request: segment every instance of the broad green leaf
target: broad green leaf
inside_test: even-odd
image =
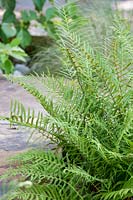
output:
[[[25,50],[23,50],[19,47],[15,47],[13,48],[12,49],[12,50],[9,55],[17,59],[25,62],[26,61],[25,58],[29,56],[23,51]]]
[[[2,0],[0,0],[0,8],[4,7],[3,6],[3,4]]]
[[[14,66],[12,62],[8,59],[4,62],[6,63],[3,63],[3,67],[2,67],[6,74],[9,74],[13,72]]]
[[[8,39],[3,31],[1,25],[0,27],[0,37],[1,41],[5,43],[8,42]]]
[[[30,10],[29,13],[29,19],[32,20],[36,20],[37,19],[37,15],[35,11]]]
[[[19,32],[17,36],[17,37],[20,41],[21,46],[24,48],[28,46],[28,44],[29,46],[32,40],[30,33],[25,29],[23,27]]]
[[[2,69],[3,66],[0,60],[0,68],[2,71],[3,67]]]
[[[0,58],[1,62],[2,63],[6,63],[4,62],[8,59],[8,55],[4,54],[1,54]]]
[[[16,32],[16,27],[15,29],[14,24],[10,23],[2,23],[2,24],[1,28],[4,33],[8,39],[9,38],[10,38],[15,36],[17,31]]]
[[[2,0],[1,4],[2,8],[3,8],[9,11],[13,11],[15,8],[16,4],[16,0]]]
[[[49,20],[56,16],[56,10],[53,6],[53,8],[48,8],[46,11],[46,19]]]
[[[4,16],[3,14],[2,22],[7,23],[9,23],[16,22],[16,18],[15,14],[11,11],[7,11],[9,10],[5,11]]]
[[[24,10],[21,11],[22,20],[25,22],[29,22],[29,20],[28,11]]]
[[[2,51],[2,50],[5,46],[1,41],[0,43],[0,51]]]
[[[47,1],[45,0],[33,0],[34,5],[36,10],[39,11],[41,11],[43,9],[44,3]]]
[[[19,45],[20,43],[20,42],[19,38],[16,38],[12,40],[10,44],[11,47],[15,47]]]
[[[36,20],[37,18],[36,12],[32,11],[33,10],[27,11],[28,10],[24,10],[21,12],[22,18],[22,20],[25,22],[30,22],[32,20]]]
[[[47,28],[46,26],[47,30],[47,31],[50,37],[55,38],[55,28],[53,22],[49,21],[47,23]]]

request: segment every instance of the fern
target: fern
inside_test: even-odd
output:
[[[108,192],[108,194],[104,195],[103,194],[103,199],[107,200],[110,199],[116,199],[114,200],[119,199],[124,199],[126,197],[131,197],[133,193],[133,189],[132,188],[128,188],[126,189],[122,189],[118,191]]]
[[[77,33],[85,28],[86,21],[81,18],[78,31],[76,25],[80,19],[76,15],[77,6],[74,4],[69,4],[57,9],[60,14],[61,20],[57,27],[58,40],[57,42],[62,53],[62,58],[68,69],[70,69],[66,77],[70,75],[69,79],[62,77],[50,77],[34,75],[22,78],[15,78],[9,77],[10,80],[20,85],[35,97],[46,111],[47,115],[45,116],[41,113],[36,114],[33,110],[26,110],[22,104],[16,101],[11,103],[11,113],[10,117],[3,117],[12,123],[16,123],[22,126],[26,126],[41,132],[42,136],[48,136],[57,146],[57,151],[50,152],[46,152],[42,149],[26,152],[13,159],[13,163],[17,161],[17,168],[11,168],[7,174],[8,177],[19,175],[24,178],[24,184],[27,180],[31,182],[31,186],[27,188],[26,186],[20,187],[21,184],[17,184],[15,191],[10,193],[8,199],[22,199],[26,200],[39,199],[52,199],[75,200],[82,199],[86,200],[91,199],[113,199],[117,200],[129,198],[133,196],[132,184],[133,168],[132,113],[132,108],[131,69],[133,53],[132,46],[132,38],[127,24],[118,15],[114,17],[113,27],[109,27],[112,33],[106,45],[106,53],[102,49],[92,47],[81,33]],[[58,149],[60,149],[60,153],[58,155]]]

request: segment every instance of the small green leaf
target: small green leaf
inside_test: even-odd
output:
[[[10,23],[3,23],[1,27],[1,28],[3,32],[6,36],[8,38],[14,37],[15,36],[17,31],[16,30],[14,26],[14,24]]]
[[[20,41],[21,46],[24,48],[30,45],[32,40],[30,33],[25,29],[23,27],[19,32],[17,36],[17,37]]]
[[[13,72],[14,68],[14,66],[12,62],[8,59],[3,63],[3,67],[2,67],[6,74],[9,74]]]
[[[32,20],[36,20],[37,19],[37,15],[35,11],[30,10],[29,13],[29,19]]]
[[[10,44],[11,47],[15,47],[19,45],[20,43],[20,42],[19,38],[16,38],[12,40]]]
[[[4,62],[8,59],[8,55],[4,54],[1,54],[0,58],[1,62],[2,63],[6,63]]]
[[[22,20],[25,22],[29,22],[29,20],[28,11],[24,10],[21,11]]]
[[[47,1],[45,0],[33,0],[34,5],[36,10],[39,11],[41,11],[43,9],[44,3]]]
[[[16,18],[15,14],[11,11],[5,11],[4,16],[3,14],[2,22],[7,23],[11,23],[16,22]]]
[[[0,27],[0,37],[1,41],[5,43],[8,42],[8,39],[5,34],[2,30],[2,27]]]
[[[31,11],[24,10],[21,12],[22,18],[22,20],[25,22],[30,22],[32,20],[36,20],[37,19],[37,15],[35,11],[29,10]]]
[[[53,6],[53,8],[48,8],[46,11],[46,19],[49,20],[56,16],[56,10]]]
[[[9,11],[13,11],[15,8],[16,4],[16,0],[6,0],[2,1],[1,5],[2,3],[2,8],[4,8]]]
[[[23,50],[19,47],[13,47],[11,53],[10,51],[9,55],[17,59],[25,62],[26,61],[25,58],[29,56],[23,51],[25,50]]]

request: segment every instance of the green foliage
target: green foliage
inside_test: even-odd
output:
[[[52,45],[49,47],[45,47],[39,48],[39,50],[34,55],[32,59],[31,66],[32,66],[32,70],[38,74],[42,74],[42,72],[46,74],[53,74],[55,75],[60,74],[61,66],[62,68],[62,63],[60,59],[61,54],[57,47],[57,45]]]
[[[44,5],[47,2],[44,0],[33,0],[34,6],[35,6],[35,10],[23,10],[21,11],[21,15],[19,19],[18,20],[15,13],[16,1],[14,0],[0,0],[0,5],[5,11],[3,15],[1,24],[0,25],[0,41],[6,45],[4,46],[10,46],[10,41],[11,41],[15,38],[19,40],[19,46],[20,46],[24,49],[30,45],[32,41],[32,37],[30,34],[29,29],[30,25],[33,20],[37,21],[37,23],[41,24],[42,28],[44,28],[52,38],[53,37],[55,36],[55,28],[53,18],[57,16],[57,12],[53,6],[49,8],[46,10],[46,14],[43,13],[43,9]],[[7,73],[12,73],[13,69],[13,65],[11,61],[8,56],[8,61],[2,61],[2,67],[5,71]],[[52,0],[51,2],[50,0],[51,4],[53,4]],[[20,49],[17,50],[20,51]],[[20,54],[19,51],[18,54]]]
[[[5,72],[3,73],[9,74],[13,72],[14,68],[14,66],[11,60],[11,58],[13,58],[23,61],[25,61],[25,59],[27,56],[27,54],[18,46],[19,44],[19,40],[17,39],[12,40],[9,44],[0,43],[0,69],[1,69]]]
[[[13,24],[11,23],[3,23],[1,27],[1,29],[7,38],[14,37],[16,34],[16,30]]]
[[[35,4],[35,9],[38,11],[42,11],[44,4],[46,1],[47,0],[33,0],[34,6]]]
[[[33,200],[37,199],[74,200],[97,200],[102,199],[121,200],[130,199],[133,195],[133,131],[132,122],[133,118],[132,107],[132,77],[131,70],[133,54],[133,41],[131,36],[130,29],[126,22],[118,16],[114,16],[113,26],[108,27],[112,32],[111,37],[107,41],[105,54],[102,49],[92,48],[89,42],[83,35],[81,23],[78,23],[80,18],[73,18],[75,8],[71,9],[74,12],[69,12],[70,5],[62,7],[58,10],[62,19],[58,24],[57,29],[59,47],[63,54],[63,60],[67,68],[67,72],[66,76],[70,79],[39,76],[32,76],[21,78],[15,78],[9,77],[9,80],[19,84],[36,98],[47,112],[47,117],[40,113],[36,116],[34,111],[26,110],[23,105],[15,101],[11,106],[11,112],[10,117],[1,117],[13,123],[17,123],[21,126],[24,126],[32,128],[39,132],[44,136],[49,137],[53,143],[57,144],[57,150],[52,152],[46,152],[42,150],[29,151],[20,155],[13,160],[13,163],[17,162],[17,166],[8,172],[7,177],[17,176],[18,174],[31,182],[30,187],[20,186],[7,197],[8,200],[12,199]],[[77,32],[77,25],[79,28]]]
[[[112,30],[107,27],[109,27],[113,26],[113,21],[114,17],[112,16],[119,14],[124,18],[127,20],[131,27],[130,27],[131,29],[133,25],[132,20],[133,15],[132,11],[117,10],[117,1],[113,0],[89,0],[85,0],[82,2],[83,1],[79,1],[80,7],[83,14],[88,20],[88,25],[84,31],[86,31],[86,36],[88,41],[91,45],[92,47],[97,48],[98,48],[103,51],[107,49],[106,48],[108,38],[110,38],[112,34]],[[103,49],[101,49],[101,44],[103,47]],[[89,34],[89,38],[88,36]]]
[[[23,48],[30,45],[32,40],[32,38],[30,34],[27,30],[28,29],[22,28],[21,28],[17,35],[17,37],[20,41],[21,45]]]
[[[4,8],[9,11],[13,11],[15,8],[16,4],[16,0],[11,0],[13,1],[7,0],[3,1],[5,0],[0,0],[0,5],[3,9]]]
[[[35,11],[29,10],[23,10],[21,11],[22,19],[24,22],[30,22],[32,20],[36,20],[37,19],[37,15]]]
[[[14,0],[13,1],[7,0],[0,0],[0,3],[1,7],[5,9],[4,16],[3,14],[2,22],[0,26],[0,32],[1,30],[0,38],[3,42],[7,43],[9,40],[7,39],[11,39],[14,37],[21,38],[20,41],[20,45],[24,48],[30,45],[32,40],[29,32],[29,27],[31,23],[32,20],[35,20],[42,25],[45,30],[51,35],[49,36],[54,36],[54,25],[53,18],[57,16],[57,12],[55,12],[55,8],[53,7],[47,9],[46,12],[46,16],[43,12],[44,3],[45,5],[46,1],[44,0],[33,0],[34,6],[35,6],[35,10],[22,10],[21,12],[21,16],[18,20],[15,13],[16,1]],[[9,29],[10,27],[10,31]]]

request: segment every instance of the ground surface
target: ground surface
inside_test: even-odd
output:
[[[41,134],[36,132],[30,141],[29,142],[29,138],[31,135],[31,131],[28,129],[21,128],[16,126],[10,128],[10,124],[6,121],[0,121],[0,176],[5,172],[8,168],[7,160],[11,157],[19,153],[21,153],[28,150],[32,148],[36,148],[40,147],[45,149],[45,150],[49,149],[53,149],[55,147],[47,138],[43,138]],[[39,104],[34,97],[29,94],[22,88],[21,87],[6,80],[4,77],[0,76],[0,116],[9,116],[10,110],[10,103],[12,99],[17,99],[18,101],[23,103],[26,108],[30,107],[34,109],[36,113],[39,111],[43,112],[44,117],[47,113],[44,110]],[[1,197],[3,193],[3,184],[0,177],[0,195]],[[46,91],[44,93],[48,94],[46,92]]]
[[[2,166],[5,162],[5,160],[13,154],[18,153],[32,146],[34,146],[38,144],[34,142],[34,138],[31,143],[27,143],[28,139],[30,135],[30,131],[28,130],[21,129],[17,127],[10,127],[10,124],[6,121],[0,121],[0,166]],[[26,108],[30,107],[35,109],[36,112],[41,111],[45,114],[46,114],[36,100],[22,88],[17,85],[13,84],[9,82],[5,79],[1,77],[0,78],[0,116],[9,116],[10,107],[10,103],[11,99],[17,99],[24,104]],[[2,170],[0,168],[0,175]],[[38,143],[39,145],[39,141],[38,139]]]

